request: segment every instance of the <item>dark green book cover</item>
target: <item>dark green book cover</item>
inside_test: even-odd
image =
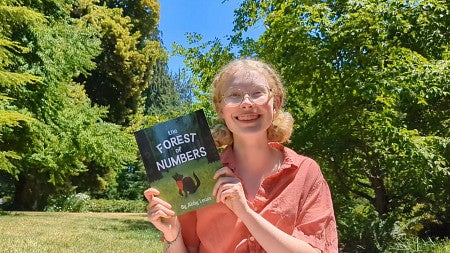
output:
[[[179,215],[215,203],[215,199],[212,194],[213,189],[215,182],[213,176],[216,170],[222,167],[217,149],[216,148],[203,110],[199,110],[191,113],[135,132],[135,136],[148,178],[152,187],[158,189],[161,194],[159,197],[171,204],[174,211]]]

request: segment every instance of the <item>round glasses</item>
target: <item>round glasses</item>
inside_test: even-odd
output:
[[[253,103],[258,105],[262,105],[266,103],[269,99],[271,90],[266,86],[252,86],[250,90],[243,90],[237,87],[232,87],[226,90],[222,97],[225,104],[229,106],[239,106],[243,101],[246,95],[248,95],[249,100]]]

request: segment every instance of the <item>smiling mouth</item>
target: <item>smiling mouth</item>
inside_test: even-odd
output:
[[[260,117],[259,116],[258,114],[243,114],[245,115],[240,115],[235,118],[241,121],[247,121],[254,120]]]

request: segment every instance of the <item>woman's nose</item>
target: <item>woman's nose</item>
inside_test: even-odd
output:
[[[248,94],[246,94],[243,96],[243,100],[241,102],[240,106],[243,107],[249,106],[253,106],[254,103],[253,102]]]

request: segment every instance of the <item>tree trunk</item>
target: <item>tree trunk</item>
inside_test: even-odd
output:
[[[19,211],[31,210],[31,206],[27,204],[27,200],[28,196],[27,191],[27,180],[25,176],[21,175],[19,175],[18,179],[15,183],[15,191],[12,208]]]
[[[375,199],[373,200],[373,204],[375,207],[380,216],[382,216],[388,212],[388,199],[386,189],[385,187],[383,178],[380,176],[370,177],[370,179],[372,187],[375,192]]]
[[[15,191],[14,198],[12,206],[13,210],[26,211],[38,211],[43,210],[46,204],[47,198],[46,194],[48,190],[47,182],[39,183],[39,179],[36,178],[30,175],[19,175],[18,179],[15,183]]]

